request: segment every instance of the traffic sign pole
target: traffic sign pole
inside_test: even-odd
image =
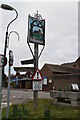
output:
[[[7,96],[7,119],[9,116],[9,102],[10,90],[10,76],[11,66],[9,64],[9,68],[8,81],[8,89],[7,93],[8,91]]]

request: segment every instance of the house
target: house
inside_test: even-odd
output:
[[[14,67],[14,69],[16,72],[16,76],[18,77],[19,81],[19,87],[22,89],[32,89],[32,82],[33,70],[34,72],[33,67]]]
[[[70,63],[66,63],[59,65],[45,63],[41,70],[40,70],[44,80],[43,79],[42,85],[43,83],[42,88],[42,90],[45,91],[49,91],[53,89],[54,88],[58,90],[68,90],[70,89],[70,85],[73,84],[78,84],[80,89],[80,57],[74,62]],[[32,77],[34,73],[34,69],[32,66],[31,68],[25,67],[14,67],[14,69],[16,72],[16,76],[18,76],[19,80],[19,82],[20,88],[27,89],[32,89]],[[23,74],[21,74],[21,72],[26,72]]]
[[[73,83],[75,83],[79,85],[80,87],[80,69],[74,68],[75,67],[71,67],[67,66],[69,67],[62,65],[58,65],[50,64],[46,64],[42,67],[41,72],[43,76],[46,76],[47,80],[47,84],[45,84],[47,85],[43,84],[43,90],[46,91],[44,90],[48,91],[53,89],[54,88],[58,89],[59,90],[60,89],[65,90],[69,90],[69,86]]]

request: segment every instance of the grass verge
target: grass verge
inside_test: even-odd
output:
[[[56,120],[61,118],[61,120],[65,118],[68,119],[66,118],[75,119],[73,120],[79,119],[80,115],[79,114],[79,109],[77,108],[68,107],[60,106],[54,106],[53,103],[53,99],[38,99],[38,106],[36,110],[34,110],[33,106],[34,106],[33,104],[33,100],[30,100],[30,101],[23,104],[21,104],[13,106],[14,105],[10,106],[9,115],[9,119],[13,120],[16,119],[22,120],[26,119],[27,120],[31,119],[35,120],[33,119],[39,119],[37,120],[42,119],[46,120],[49,119],[47,120],[51,119],[54,120],[52,119],[56,119]],[[5,108],[3,109],[2,110],[2,118],[3,118],[2,120],[6,119],[6,108]]]

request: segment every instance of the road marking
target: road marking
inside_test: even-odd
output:
[[[18,97],[18,99],[22,99],[22,97]]]
[[[8,95],[2,95],[3,98],[7,96]]]
[[[16,98],[16,96],[11,96],[14,98]]]
[[[3,99],[2,102],[7,101],[7,99]]]
[[[7,107],[7,103],[2,103],[1,106],[1,108]],[[12,105],[12,103],[9,103],[9,105]]]

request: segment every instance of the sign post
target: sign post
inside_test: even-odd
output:
[[[31,17],[29,14],[28,21],[28,33],[27,42],[33,57],[34,61],[34,70],[35,72],[38,68],[38,60],[44,48],[45,44],[45,20],[43,19],[42,18],[40,14],[38,14],[38,10],[37,13],[33,16],[35,17]],[[37,101],[38,103],[38,89],[42,89],[41,84],[42,83],[38,83],[41,81],[33,81],[33,95],[34,105],[34,109],[36,109],[38,105]],[[38,55],[38,44],[43,45],[43,47],[41,51],[40,55]],[[29,43],[34,43],[34,55],[32,50]]]

